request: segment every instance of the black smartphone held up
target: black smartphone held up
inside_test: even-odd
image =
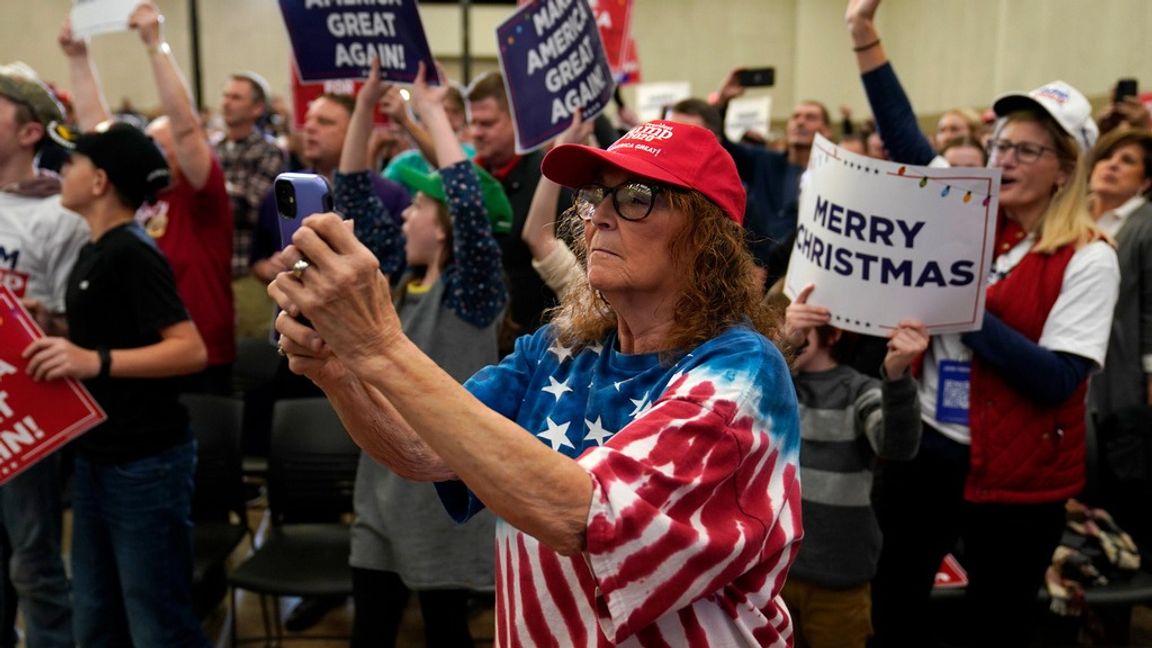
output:
[[[1114,103],[1120,103],[1127,97],[1138,95],[1138,81],[1134,78],[1122,78],[1117,81],[1114,97]]]
[[[292,237],[303,219],[312,214],[333,211],[333,203],[331,187],[324,176],[307,173],[280,173],[274,181],[274,192],[279,219],[281,243],[282,249],[291,243]]]
[[[745,68],[737,71],[737,79],[740,85],[744,87],[759,87],[774,86],[775,72],[774,67],[761,67],[759,68]]]

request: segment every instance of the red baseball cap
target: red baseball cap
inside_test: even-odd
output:
[[[566,187],[577,188],[598,181],[601,172],[606,169],[614,169],[676,187],[698,191],[714,203],[736,223],[743,224],[746,195],[732,157],[725,151],[714,133],[699,126],[662,120],[656,120],[635,127],[605,150],[584,145],[568,144],[557,146],[545,156],[542,165],[543,175]]]

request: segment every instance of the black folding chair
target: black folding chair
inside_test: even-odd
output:
[[[350,596],[352,591],[351,569],[348,563],[350,551],[350,530],[346,520],[352,512],[352,495],[360,450],[349,437],[328,401],[323,398],[279,400],[274,409],[267,489],[270,523],[266,536],[250,557],[234,570],[228,580],[232,588],[232,608],[236,610],[235,589],[241,589],[259,593],[266,645],[274,636],[277,643],[285,640],[278,599],[283,596],[316,597]],[[309,635],[291,637],[295,639],[322,639],[347,638]],[[234,613],[232,635],[234,644],[238,642]],[[274,597],[271,618],[268,609],[268,597]]]

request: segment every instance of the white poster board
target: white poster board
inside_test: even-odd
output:
[[[89,37],[97,34],[128,30],[128,18],[141,0],[75,0],[70,14],[72,30],[77,38]]]
[[[896,164],[852,154],[817,135],[800,199],[796,237],[784,290],[791,299],[809,282],[817,286],[808,301],[831,309],[833,326],[866,334],[883,336],[902,319],[922,319],[931,334],[979,330],[983,316],[986,279],[991,265],[1000,182],[1000,169],[967,168],[945,169]]]
[[[731,100],[728,105],[724,125],[726,137],[731,141],[738,142],[749,131],[755,131],[766,138],[770,132],[771,96],[759,96],[757,97],[739,97]]]
[[[643,122],[662,118],[664,109],[678,102],[691,96],[691,86],[689,81],[674,81],[672,82],[664,82],[642,83],[636,85],[636,111],[639,118]]]

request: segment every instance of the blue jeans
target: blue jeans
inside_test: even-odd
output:
[[[0,514],[2,541],[11,551],[11,558],[7,565],[0,564],[17,592],[26,630],[26,645],[30,648],[61,648],[73,646],[72,627],[69,585],[61,556],[62,510],[58,454],[54,453],[0,487]],[[8,632],[8,628],[0,628],[0,632]],[[0,599],[5,595],[0,587]]]
[[[72,555],[76,642],[82,648],[105,648],[127,646],[139,648],[166,647],[206,647],[210,646],[191,607],[192,548],[190,515],[195,446],[192,441],[143,459],[127,463],[110,465],[92,463],[77,457],[74,481]]]

